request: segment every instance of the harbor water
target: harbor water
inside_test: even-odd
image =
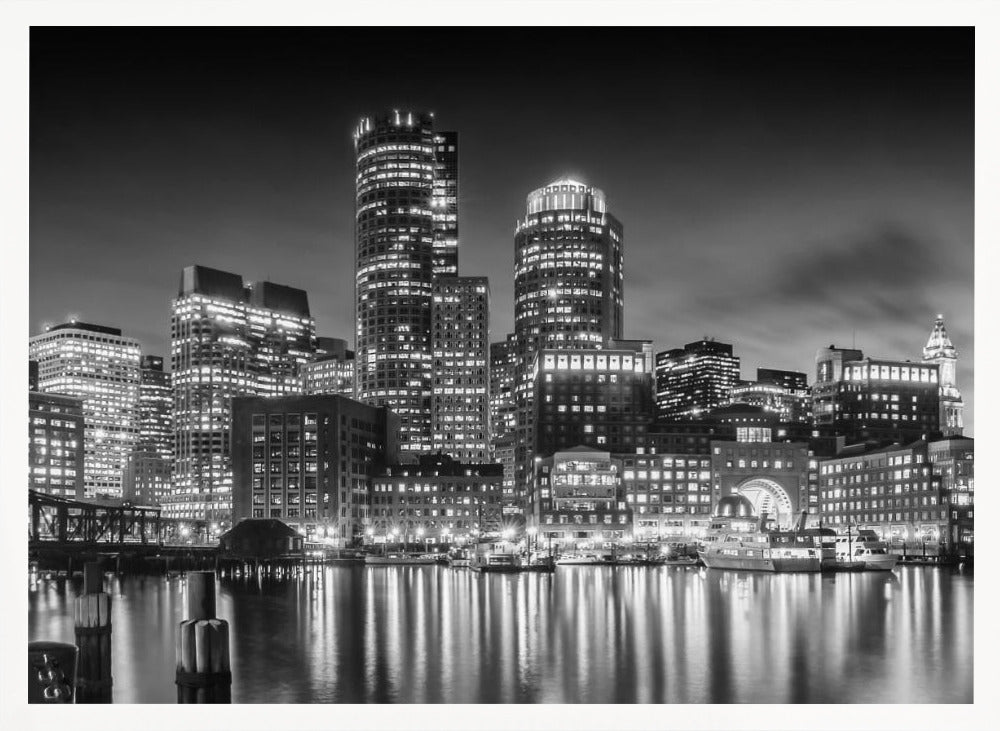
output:
[[[441,566],[313,567],[300,578],[281,580],[221,580],[218,589],[218,616],[230,622],[233,702],[308,703],[365,702],[446,703],[787,703],[971,703],[973,699],[973,576],[950,568],[907,566],[888,572],[777,575],[681,567],[564,566],[554,573],[486,574]],[[112,598],[114,703],[175,703],[175,632],[184,615],[184,581],[177,577],[108,577],[107,586]],[[82,589],[80,580],[38,578],[29,582],[29,639],[73,642],[73,600]]]

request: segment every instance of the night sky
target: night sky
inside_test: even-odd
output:
[[[493,341],[512,331],[513,228],[529,191],[567,173],[603,188],[625,231],[626,337],[652,339],[659,350],[708,336],[732,343],[748,379],[759,365],[812,372],[816,348],[857,344],[867,355],[918,359],[939,311],[960,354],[959,384],[966,402],[966,434],[973,434],[973,274],[974,70],[972,29],[390,29],[33,29],[31,34],[30,171],[30,332],[70,317],[120,327],[154,353],[169,355],[169,308],[183,266],[197,263],[306,289],[319,334],[353,340],[353,127],[359,117],[386,108],[434,110],[439,127],[460,133],[460,274],[491,276]]]

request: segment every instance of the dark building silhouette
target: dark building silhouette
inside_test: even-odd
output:
[[[398,462],[398,419],[386,409],[369,406],[339,395],[259,397],[237,397],[232,400],[233,421],[231,443],[233,462],[234,518],[278,518],[301,529],[306,538],[328,538],[342,546],[360,540],[370,519],[371,479],[389,463]]]

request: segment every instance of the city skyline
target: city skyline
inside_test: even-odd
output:
[[[708,336],[733,344],[747,379],[757,366],[811,372],[814,350],[832,343],[882,357],[919,359],[935,316],[942,312],[960,355],[958,385],[965,396],[967,433],[974,434],[972,279],[972,58],[966,28],[933,31],[913,28],[880,30],[658,29],[676,41],[661,60],[618,33],[615,62],[593,69],[594,100],[573,104],[519,87],[526,66],[558,61],[555,49],[529,63],[501,50],[503,33],[473,33],[454,47],[474,85],[386,77],[391,59],[348,67],[349,47],[331,43],[336,29],[184,30],[185,60],[162,60],[175,31],[37,30],[33,33],[31,195],[30,331],[69,319],[112,324],[143,343],[144,352],[167,355],[169,304],[181,268],[197,263],[306,289],[321,335],[352,339],[353,197],[351,132],[360,117],[394,106],[435,111],[441,127],[461,136],[461,271],[489,276],[493,301],[490,338],[495,343],[513,329],[514,226],[529,192],[569,173],[603,189],[625,229],[625,338],[653,340],[658,351]],[[592,30],[532,29],[523,38],[587,39]],[[772,51],[744,59],[745,50],[759,46]],[[509,101],[545,113],[522,115]],[[664,79],[658,93],[649,80]]]
[[[28,703],[188,704],[284,703],[290,720],[303,704],[407,704],[419,724],[423,704],[526,704],[535,725],[558,726],[584,704],[621,708],[673,704],[646,724],[726,723],[716,706],[796,704],[850,705],[859,722],[884,723],[883,704],[920,704],[925,725],[943,703],[956,726],[984,696],[975,640],[975,344],[974,280],[989,273],[988,247],[985,158],[989,25],[916,8],[903,27],[868,6],[859,26],[803,24],[800,6],[696,5],[706,25],[642,26],[626,5],[580,5],[504,6],[493,27],[468,25],[469,5],[351,8],[355,22],[388,21],[396,26],[262,24],[206,7],[195,25],[146,26],[123,9],[106,26],[36,21],[21,29],[28,127],[21,134],[27,233],[13,236],[26,270],[12,340],[28,340],[26,444],[27,525],[27,602]],[[657,7],[679,24],[684,0]]]

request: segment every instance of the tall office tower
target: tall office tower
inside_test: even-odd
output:
[[[489,340],[489,287],[487,277],[466,277],[442,276],[435,279],[433,287],[432,330],[432,355],[433,391],[431,401],[432,433],[432,449],[449,455],[459,462],[484,463],[490,460]]]
[[[434,135],[435,158],[432,205],[434,232],[433,261],[433,272],[435,276],[458,275],[458,136],[457,132],[439,132]]]
[[[656,357],[656,392],[657,418],[664,421],[697,418],[709,410],[729,403],[731,388],[740,381],[740,359],[732,354],[732,345],[706,339],[686,344],[683,349],[674,349],[658,353]]]
[[[356,304],[357,398],[367,404],[389,407],[401,420],[400,447],[406,451],[426,451],[431,445],[431,303],[436,250],[440,253],[440,268],[457,267],[457,260],[442,252],[458,249],[445,244],[447,231],[457,232],[457,219],[450,225],[447,216],[435,221],[435,201],[448,199],[449,184],[436,185],[437,147],[442,146],[441,176],[448,179],[448,157],[458,154],[447,141],[436,142],[432,115],[412,112],[392,112],[362,119],[355,132],[356,166]]]
[[[843,437],[848,444],[902,442],[933,438],[940,434],[939,366],[932,362],[919,363],[862,357],[861,351],[838,349],[832,346],[817,352],[817,378],[813,388],[813,409],[815,425],[823,434]]]
[[[315,323],[310,314],[307,295],[303,290],[265,281],[250,283],[247,287],[247,314],[248,336],[253,346],[255,366],[259,393],[266,396],[300,395],[302,386],[300,372],[302,366],[312,360],[315,346]]]
[[[29,345],[30,358],[38,362],[38,387],[41,392],[62,394],[83,400],[84,425],[84,492],[87,497],[98,495],[122,497],[124,469],[138,437],[137,408],[139,393],[140,344],[137,340],[123,336],[121,329],[77,322],[53,326],[44,333],[31,337]]]
[[[516,425],[516,413],[514,395],[515,337],[512,333],[507,335],[504,341],[495,342],[490,344],[490,415],[492,448],[490,460],[503,464],[504,473],[502,489],[503,503],[508,513],[512,511],[514,491],[514,456]]]
[[[532,412],[533,379],[531,369],[539,349],[599,348],[612,339],[621,339],[623,331],[623,231],[621,223],[609,213],[605,194],[600,189],[569,179],[559,179],[527,195],[525,218],[517,223],[515,234],[515,334],[516,340],[515,395],[518,411],[515,464],[515,502],[522,507],[531,474]]]
[[[312,358],[305,343],[313,343],[314,331],[305,292],[265,282],[244,285],[242,276],[201,266],[191,266],[183,269],[178,295],[172,304],[171,347],[174,406],[174,469],[171,494],[163,503],[167,517],[211,520],[222,530],[232,516],[232,475],[229,439],[232,397],[247,395],[273,395],[297,391],[301,380],[296,368],[302,359]]]
[[[354,397],[355,352],[348,349],[346,340],[319,336],[316,340],[316,350],[312,361],[302,366],[302,394],[307,395],[339,395]]]
[[[169,494],[171,470],[173,457],[173,397],[170,373],[165,371],[163,357],[144,354],[140,362],[140,382],[138,412],[139,435],[134,451],[130,454],[125,474],[123,497],[144,504],[158,505]]]
[[[957,352],[945,329],[943,315],[938,314],[934,328],[923,350],[923,362],[938,364],[939,370],[940,429],[946,437],[962,436],[964,427],[963,420],[964,405],[961,394],[957,386]]]
[[[173,402],[171,373],[164,371],[164,361],[161,356],[143,355],[140,361],[140,379],[138,413],[139,436],[135,450],[153,452],[169,462],[173,456]]]

